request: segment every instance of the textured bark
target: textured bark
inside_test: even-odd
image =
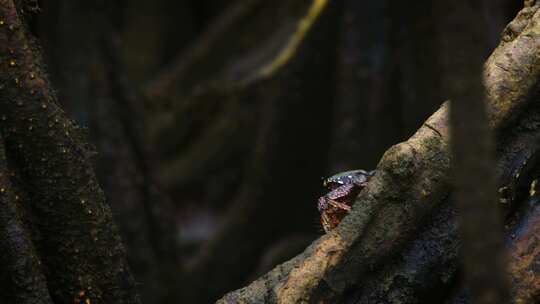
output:
[[[335,230],[317,240],[302,254],[276,268],[247,287],[228,294],[218,302],[273,303],[289,303],[325,301],[331,301],[357,284],[359,279],[381,267],[383,262],[401,250],[416,234],[419,228],[444,200],[450,189],[450,153],[448,145],[448,109],[445,104],[407,141],[393,147],[386,152],[378,166],[378,172],[358,198],[352,211]],[[537,59],[539,37],[535,34],[538,30],[538,4],[531,0],[505,32],[504,39],[488,60],[484,69],[484,81],[486,86],[489,126],[497,132],[516,123],[515,119],[531,101],[537,87],[539,65]]]
[[[8,167],[3,140],[1,138],[0,149],[0,182],[1,186],[0,191],[2,195],[2,207],[0,210],[0,227],[2,227],[0,234],[0,244],[3,254],[0,260],[0,267],[1,271],[0,282],[3,287],[0,297],[1,301],[7,303],[19,303],[24,304],[29,303],[52,303],[47,286],[47,282],[41,266],[41,262],[30,235],[29,227],[24,223],[25,213],[21,205],[28,202],[21,202],[21,198],[9,179],[11,175]]]
[[[540,29],[536,23],[540,17],[540,4],[536,1],[525,1],[525,6],[511,23],[504,30],[499,47],[495,50],[486,63],[484,71],[484,82],[489,103],[488,111],[490,127],[507,125],[535,98],[531,95],[537,94],[537,80],[540,73],[540,58],[537,54],[540,43]]]
[[[457,218],[454,205],[447,199],[441,209],[434,213],[428,224],[418,236],[416,240],[409,245],[396,257],[389,260],[381,271],[374,275],[362,277],[363,286],[343,296],[343,303],[365,304],[374,303],[442,303],[447,295],[449,287],[455,279],[455,274],[458,269],[460,244],[459,240]]]
[[[95,303],[139,303],[134,280],[127,265],[125,251],[112,218],[111,212],[97,183],[89,157],[92,153],[87,145],[82,131],[64,114],[48,81],[36,46],[25,27],[13,2],[6,0],[0,2],[0,61],[3,67],[0,75],[2,114],[0,129],[5,140],[7,157],[21,179],[17,181],[28,197],[24,206],[32,223],[31,236],[38,255],[43,265],[43,271],[52,300],[58,303],[72,303],[78,292],[91,290],[90,296]]]
[[[540,292],[540,285],[538,263],[540,256],[540,247],[538,246],[540,229],[540,212],[538,202],[538,196],[534,195],[527,202],[529,209],[525,213],[522,220],[516,226],[515,233],[511,234],[509,240],[511,244],[509,248],[510,255],[509,260],[510,268],[509,272],[513,287],[512,292],[512,297],[515,303],[532,303],[538,300]]]
[[[468,295],[459,283],[460,265],[458,219],[452,199],[447,199],[441,209],[432,215],[430,222],[422,231],[416,240],[394,258],[389,260],[381,271],[361,278],[364,287],[345,295],[344,303],[369,303],[373,302],[392,303],[442,303],[446,299],[451,298],[452,289],[459,288],[459,301],[469,302]],[[509,219],[506,228],[506,235],[509,251],[513,259],[517,259],[523,262],[511,261],[510,275],[513,279],[513,293],[524,293],[530,300],[536,291],[531,275],[531,269],[535,254],[535,250],[528,250],[526,254],[514,244],[517,235],[522,235],[522,243],[534,247],[534,232],[536,228],[535,212],[532,206],[537,199],[535,196],[529,199],[531,182],[538,176],[538,158],[540,130],[536,126],[540,118],[539,108],[535,107],[533,111],[529,111],[520,118],[519,124],[499,135],[497,158],[497,174],[500,193],[499,201]],[[514,302],[519,302],[519,297],[513,295]],[[523,211],[515,213],[516,207]]]

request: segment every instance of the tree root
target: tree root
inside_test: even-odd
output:
[[[336,229],[314,242],[300,255],[276,268],[247,287],[226,295],[217,303],[304,303],[330,300],[342,294],[352,286],[357,285],[359,280],[381,267],[382,263],[401,251],[415,236],[418,230],[443,202],[450,190],[450,168],[448,110],[446,103],[425,122],[423,126],[408,140],[391,148],[385,153],[378,166],[378,172],[358,198],[351,212]],[[488,120],[491,127],[500,137],[502,130],[516,125],[516,119],[530,103],[536,91],[540,66],[537,55],[540,48],[540,30],[538,4],[532,1],[516,18],[515,22],[528,24],[512,31],[512,37],[505,39],[488,60],[484,69],[484,79],[488,100]]]

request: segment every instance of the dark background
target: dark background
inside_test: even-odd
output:
[[[452,93],[446,89],[453,76],[449,62],[465,36],[452,25],[452,18],[473,18],[486,35],[478,43],[484,48],[486,58],[498,43],[500,32],[522,6],[519,0],[485,0],[482,8],[473,12],[461,10],[460,1],[435,1],[335,0],[330,2],[315,0],[238,0],[72,1],[42,0],[40,13],[32,19],[32,30],[41,41],[50,76],[64,107],[78,123],[88,128],[91,143],[96,147],[96,170],[126,244],[130,262],[145,303],[210,303],[228,291],[239,288],[300,252],[322,233],[315,201],[322,193],[321,178],[340,171],[359,168],[373,169],[386,148],[409,137]],[[308,25],[306,33],[299,32],[298,24],[302,19]],[[290,42],[300,37],[299,44],[292,48]]]

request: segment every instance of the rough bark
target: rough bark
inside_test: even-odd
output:
[[[382,267],[381,263],[400,251],[416,234],[420,226],[426,222],[426,218],[438,208],[450,190],[450,157],[448,143],[448,106],[444,105],[408,140],[389,149],[378,164],[378,172],[359,197],[351,212],[335,230],[317,240],[300,255],[276,268],[247,287],[226,295],[219,303],[239,302],[248,303],[298,303],[318,301],[330,301],[356,285],[359,279]],[[531,101],[537,89],[537,81],[540,70],[537,53],[540,40],[538,34],[538,3],[528,0],[525,8],[507,28],[501,43],[488,60],[484,68],[484,81],[486,88],[489,126],[498,133],[515,123],[518,116]]]
[[[530,210],[525,211],[523,216],[513,233],[509,236],[508,240],[510,244],[508,249],[509,253],[510,277],[513,287],[511,291],[513,299],[515,303],[532,303],[538,300],[538,296],[540,291],[539,271],[537,265],[540,254],[540,249],[538,245],[540,226],[540,215],[537,195],[534,195],[526,202]]]
[[[89,157],[92,153],[87,144],[82,130],[66,117],[59,105],[55,94],[48,81],[36,46],[21,19],[19,12],[11,0],[0,1],[0,61],[2,65],[0,80],[2,109],[0,127],[5,143],[7,157],[19,176],[19,185],[29,198],[24,203],[31,225],[31,237],[43,267],[43,274],[47,281],[47,287],[53,301],[59,303],[71,303],[82,290],[97,303],[139,303],[134,280],[127,265],[125,251],[113,221],[111,212],[97,183]]]
[[[24,221],[25,217],[25,213],[21,205],[21,198],[12,184],[10,178],[11,175],[8,166],[4,144],[2,139],[0,145],[0,179],[2,198],[2,207],[0,213],[0,225],[2,228],[0,232],[0,245],[4,253],[0,259],[0,269],[2,270],[0,280],[3,287],[0,297],[2,302],[11,303],[52,303],[47,285],[47,281],[41,266],[41,262],[35,247],[31,238],[30,232]]]

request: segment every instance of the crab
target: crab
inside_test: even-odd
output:
[[[336,227],[349,212],[355,199],[363,188],[366,186],[370,179],[375,173],[375,171],[353,170],[336,174],[323,180],[323,185],[329,192],[322,196],[318,200],[318,209],[321,215],[321,221],[324,231],[328,232]]]

